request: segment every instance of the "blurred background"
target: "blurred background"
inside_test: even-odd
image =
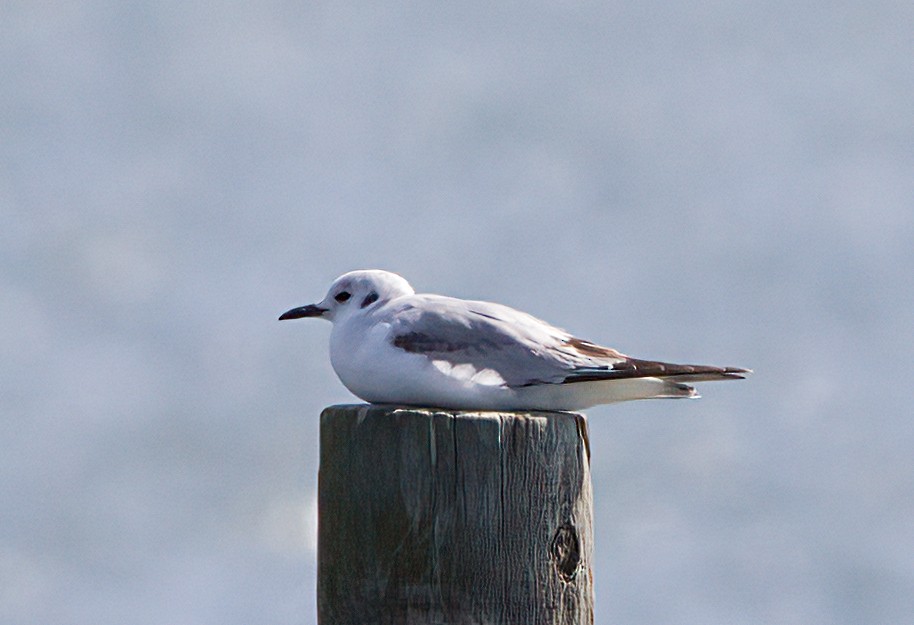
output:
[[[898,624],[914,615],[914,443],[909,374],[914,341],[914,4],[899,2],[583,2],[579,3],[265,2],[158,3],[81,0],[64,4],[13,0],[0,4],[0,622],[4,624],[314,624],[317,415],[326,405],[354,401],[332,373],[327,354],[329,323],[276,322],[281,311],[320,299],[335,276],[356,268],[385,268],[405,275],[418,290],[503,302],[638,357],[751,367],[757,373],[747,382],[702,385],[701,401],[631,403],[589,410],[595,495],[597,623],[640,624]]]

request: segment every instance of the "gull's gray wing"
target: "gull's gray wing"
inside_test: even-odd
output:
[[[463,300],[439,296],[417,295],[406,298],[398,304],[388,337],[393,347],[453,366],[468,365],[477,373],[488,369],[498,374],[506,386],[516,387],[563,382],[576,371],[607,370],[626,358],[618,352],[577,339],[565,332],[529,315],[498,304]]]
[[[514,387],[632,378],[661,377],[677,381],[699,381],[742,377],[747,370],[699,365],[681,365],[631,358],[615,350],[583,340],[532,316],[503,305],[431,295],[413,295],[395,302],[388,339],[393,346],[406,352],[424,356],[449,371],[460,371],[463,378],[490,371],[496,373],[505,386]]]

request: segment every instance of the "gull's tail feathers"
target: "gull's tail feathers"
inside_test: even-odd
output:
[[[582,394],[590,398],[591,404],[658,398],[700,398],[699,393],[690,383],[745,378],[752,370],[734,367],[721,367],[705,365],[687,365],[627,358],[609,367],[580,369],[566,376],[562,384],[581,385]]]
[[[663,379],[663,394],[654,395],[651,397],[662,398],[680,398],[697,399],[701,397],[697,390],[693,386],[679,382]]]
[[[658,378],[632,378],[625,380],[620,380],[604,386],[610,396],[619,401],[642,399],[684,398],[689,399],[701,398],[698,392],[693,386],[680,382]]]

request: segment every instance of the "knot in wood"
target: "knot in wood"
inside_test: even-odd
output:
[[[560,575],[567,583],[573,580],[577,572],[580,561],[580,542],[575,527],[569,523],[565,523],[557,529],[553,538],[550,551]]]

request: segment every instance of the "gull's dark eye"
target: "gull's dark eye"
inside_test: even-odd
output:
[[[350,299],[351,295],[348,291],[342,291],[335,296],[335,300],[340,303],[343,303]]]

